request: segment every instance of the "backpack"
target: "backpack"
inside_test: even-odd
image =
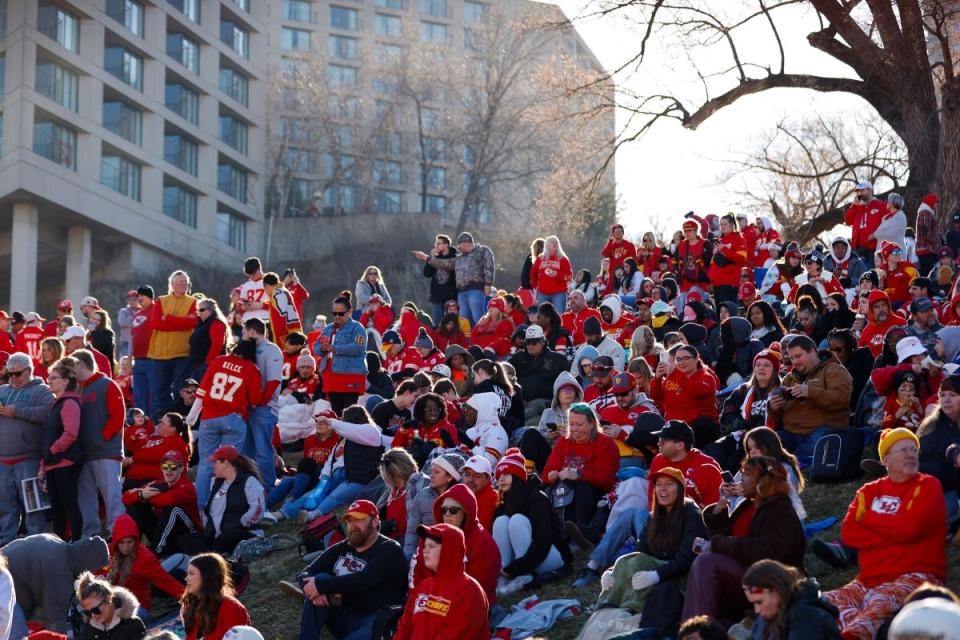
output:
[[[810,481],[819,482],[836,482],[850,480],[861,477],[860,460],[864,445],[864,433],[857,428],[846,428],[832,431],[818,439],[814,448],[812,464],[808,471],[808,477]]]
[[[275,551],[285,550],[298,543],[290,536],[281,534],[277,534],[266,538],[254,537],[243,540],[237,544],[230,558],[247,566],[253,561],[266,556]]]
[[[339,523],[335,513],[331,513],[319,517],[308,523],[298,531],[299,541],[298,548],[301,554],[324,550],[325,546],[324,540],[326,536],[338,529]]]

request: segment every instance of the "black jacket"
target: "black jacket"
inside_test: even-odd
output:
[[[438,269],[425,262],[423,266],[423,276],[431,278],[429,300],[432,303],[443,304],[448,301],[457,299],[457,289],[455,276],[455,272]],[[451,245],[448,255],[443,257],[452,258],[458,254],[457,250]],[[435,326],[440,324],[440,318],[432,318]]]
[[[146,629],[143,621],[136,616],[139,604],[136,598],[127,589],[115,587],[114,601],[113,603],[120,617],[120,622],[109,630],[103,630],[93,627],[80,611],[78,606],[72,606],[70,610],[70,621],[73,631],[74,640],[142,640],[146,635]]]
[[[488,392],[496,393],[501,398],[501,407],[498,411],[501,425],[508,433],[512,433],[515,429],[524,425],[525,421],[524,404],[521,390],[516,386],[513,396],[508,396],[505,389],[491,379],[487,379],[474,386],[472,394]]]
[[[815,638],[819,640],[840,640],[841,636],[837,621],[839,613],[837,609],[822,597],[819,584],[813,579],[800,581],[794,588],[787,617],[787,627],[782,635],[774,636],[783,640],[805,640]],[[754,624],[753,637],[765,637],[768,621],[759,616]]]
[[[924,421],[918,431],[920,444],[919,465],[921,472],[935,476],[940,482],[945,492],[957,489],[957,470],[947,459],[945,453],[950,444],[960,443],[960,427],[938,408],[930,418],[930,422]]]
[[[693,548],[694,538],[707,536],[707,530],[699,507],[691,500],[685,500],[682,506],[683,512],[682,526],[683,530],[675,548],[657,551],[650,547],[647,540],[647,529],[651,525],[648,517],[643,532],[638,536],[636,550],[667,562],[656,569],[661,582],[682,578],[686,576],[695,558]]]
[[[503,495],[503,503],[497,511],[497,517],[519,514],[526,515],[532,525],[532,542],[526,553],[521,557],[515,559],[502,570],[511,577],[532,573],[547,557],[552,546],[556,547],[567,566],[573,559],[573,554],[566,541],[562,522],[547,496],[543,493],[541,480],[536,474],[532,474],[525,484],[515,477],[511,489]]]
[[[561,372],[569,370],[569,362],[562,354],[552,351],[544,345],[544,349],[539,356],[535,358],[529,355],[526,350],[520,351],[512,355],[509,360],[516,370],[518,380],[523,388],[523,399],[528,402],[532,400],[541,399],[552,401],[553,397],[553,384]]]
[[[534,262],[530,253],[528,251],[521,269],[520,276],[521,288],[526,289],[533,289],[530,276],[530,272]],[[558,310],[561,314],[564,310]]]
[[[851,408],[851,412],[855,411],[861,395],[869,380],[874,364],[874,359],[872,353],[868,347],[861,347],[854,350],[851,354],[845,366],[850,374],[852,379]]]

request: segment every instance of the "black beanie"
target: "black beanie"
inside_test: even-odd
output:
[[[584,335],[597,335],[602,334],[602,328],[599,320],[594,316],[590,316],[583,322],[583,331]]]

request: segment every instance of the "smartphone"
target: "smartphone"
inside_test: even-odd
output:
[[[723,471],[721,475],[722,481],[723,483],[730,484],[734,482],[734,478],[732,474],[728,471]]]
[[[547,430],[551,432],[557,431],[558,427],[557,423],[546,423]]]
[[[695,554],[700,554],[708,546],[708,542],[705,538],[698,537],[694,540],[692,548]]]
[[[668,363],[669,361],[669,352],[667,351],[661,351],[659,355],[659,362],[662,363]]]

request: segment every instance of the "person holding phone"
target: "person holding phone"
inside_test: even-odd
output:
[[[696,444],[702,447],[716,439],[718,432],[718,413],[716,405],[716,395],[719,388],[719,381],[715,373],[703,362],[697,348],[687,345],[676,345],[669,351],[671,360],[667,362],[660,362],[657,367],[650,391],[651,398],[663,409],[662,413],[667,420],[676,420],[686,422],[694,431]]]
[[[367,370],[366,360],[367,338],[366,331],[360,323],[351,319],[352,297],[350,291],[343,291],[332,303],[333,323],[327,324],[313,346],[313,354],[319,357],[318,372],[322,379],[324,390],[337,415],[342,415],[344,409],[355,403],[365,389]]]

